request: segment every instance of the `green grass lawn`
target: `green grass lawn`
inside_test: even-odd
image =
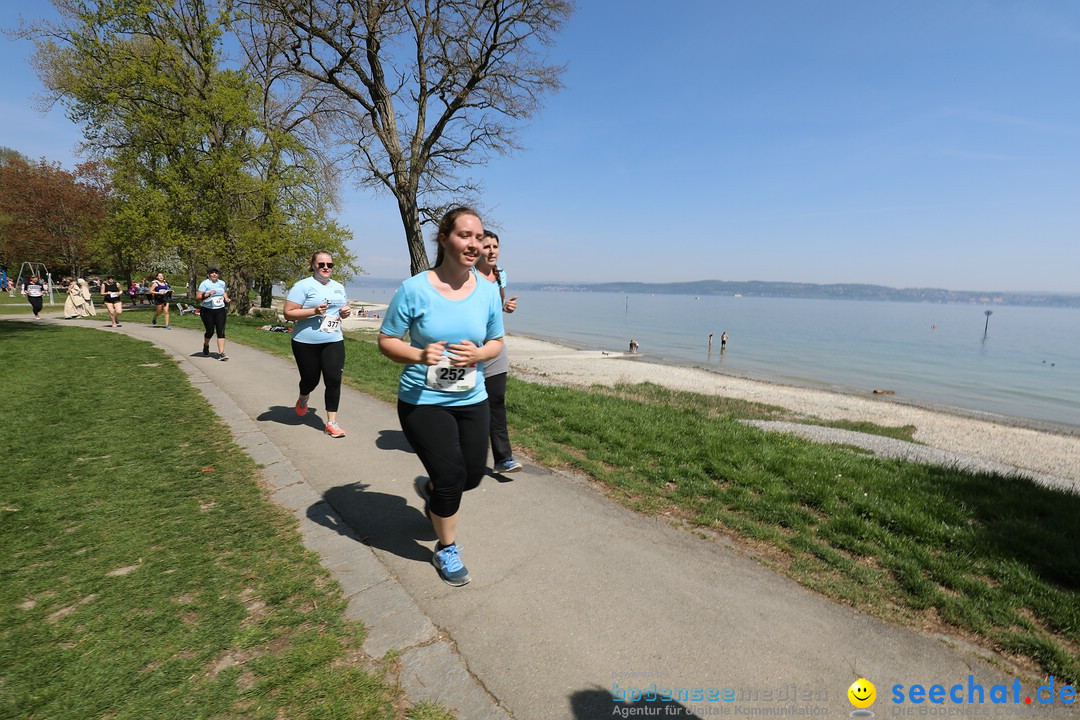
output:
[[[0,358],[8,410],[0,415],[0,457],[4,458],[0,516],[0,717],[65,719],[318,718],[445,718],[446,714],[427,706],[407,710],[395,681],[393,659],[368,659],[360,651],[364,628],[344,619],[345,601],[339,587],[300,542],[294,517],[270,503],[259,485],[259,469],[234,443],[211,409],[172,360],[148,343],[87,328],[0,321]]]

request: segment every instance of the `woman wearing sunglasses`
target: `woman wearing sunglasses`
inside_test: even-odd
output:
[[[292,334],[292,350],[300,374],[299,395],[294,409],[299,416],[306,416],[310,394],[318,384],[321,375],[324,385],[324,399],[326,415],[325,433],[334,438],[344,437],[345,433],[336,422],[345,355],[341,321],[351,313],[344,286],[331,279],[334,265],[330,252],[318,251],[312,257],[310,263],[312,275],[296,283],[290,290],[284,304],[284,317],[294,323]]]

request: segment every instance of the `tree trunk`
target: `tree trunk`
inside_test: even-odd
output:
[[[402,219],[410,255],[410,274],[415,275],[430,268],[430,263],[422,232],[422,227],[414,193],[398,192],[398,198],[399,212]]]
[[[186,292],[189,302],[194,302],[197,290],[199,284],[196,261],[195,262],[194,254],[189,252],[187,260],[187,288]]]
[[[264,277],[258,281],[257,285],[260,301],[260,307],[264,308],[268,308],[272,307],[273,295],[273,281]]]
[[[249,281],[242,272],[237,272],[233,276],[227,286],[231,289],[230,296],[232,301],[230,311],[234,314],[245,316],[248,314],[251,308],[250,291],[251,286]]]

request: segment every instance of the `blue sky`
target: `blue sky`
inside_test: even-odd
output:
[[[487,221],[501,233],[504,264],[516,281],[673,281],[705,279],[875,283],[899,287],[1080,292],[1080,3],[1043,1],[686,0],[668,5],[646,0],[579,0],[579,7],[549,56],[568,65],[565,86],[519,136],[526,150],[492,161],[475,175],[483,181]],[[40,87],[28,63],[30,44],[0,39],[5,75],[0,81],[0,144],[71,166],[79,132],[57,108],[43,117],[30,106]],[[352,189],[345,179],[341,219],[355,232],[354,248],[366,269],[375,277],[402,277],[408,273],[408,256],[393,199]],[[20,11],[34,17],[40,5],[21,0],[0,8],[0,27],[12,28]]]

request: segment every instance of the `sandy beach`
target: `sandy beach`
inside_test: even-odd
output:
[[[521,378],[579,386],[651,382],[676,390],[723,396],[779,406],[805,416],[831,420],[867,421],[882,425],[913,425],[916,429],[914,439],[931,447],[1004,465],[1023,474],[1049,476],[1080,487],[1080,436],[1021,426],[1021,421],[997,422],[898,403],[883,397],[865,397],[733,377],[698,369],[650,363],[625,354],[582,351],[548,342],[512,335],[508,337],[512,372]]]

